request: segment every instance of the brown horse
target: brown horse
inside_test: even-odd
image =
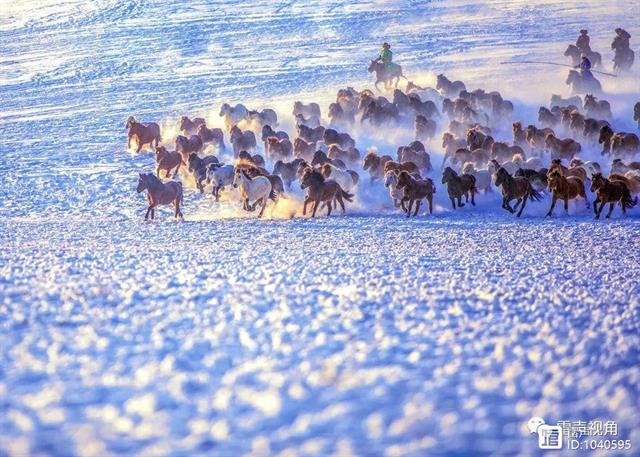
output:
[[[502,192],[503,198],[502,207],[512,213],[513,213],[520,207],[516,217],[520,217],[526,205],[527,199],[538,200],[541,198],[540,193],[533,189],[529,180],[525,177],[512,177],[505,168],[500,167],[496,173],[495,178],[495,185],[502,188]],[[514,208],[510,207],[510,201],[514,199],[518,199]]]
[[[128,139],[127,148],[131,148],[131,140],[135,137],[137,144],[136,153],[139,153],[142,148],[145,144],[149,144],[153,150],[157,149],[159,142],[161,139],[160,132],[160,128],[158,124],[154,123],[143,124],[139,122],[132,116],[127,119],[126,126],[128,130]]]
[[[420,171],[417,165],[413,162],[409,162],[399,163],[391,160],[386,162],[383,168],[383,175],[390,171],[395,171],[398,175],[401,171],[405,171],[416,176],[420,176]]]
[[[306,189],[306,195],[303,207],[303,215],[306,214],[307,205],[312,202],[314,203],[312,213],[312,217],[314,217],[318,208],[319,203],[325,203],[327,206],[327,216],[331,215],[332,207],[332,203],[335,199],[340,205],[344,214],[345,208],[344,201],[352,202],[353,194],[344,191],[336,181],[330,180],[325,180],[321,173],[312,169],[307,169],[302,177],[301,189]]]
[[[564,199],[564,211],[568,213],[568,201],[574,199],[579,196],[585,199],[586,207],[589,208],[589,202],[586,195],[584,182],[579,178],[571,176],[567,177],[563,176],[557,168],[548,172],[548,180],[549,188],[552,192],[552,204],[546,216],[551,216],[558,199]]]
[[[604,217],[610,218],[616,203],[620,202],[623,214],[626,214],[626,208],[633,208],[637,203],[638,199],[632,200],[629,189],[623,181],[619,180],[609,180],[599,173],[595,173],[592,177],[591,191],[596,193],[596,198],[593,206],[596,219],[599,219],[604,206],[608,203],[610,204],[608,214]],[[598,202],[601,205],[598,207]]]
[[[422,179],[415,178],[405,171],[401,171],[398,176],[397,188],[403,190],[403,196],[401,200],[401,208],[407,213],[407,217],[410,217],[413,204],[415,201],[416,205],[413,215],[415,217],[419,210],[422,199],[426,199],[429,206],[429,213],[432,214],[433,208],[433,194],[436,192],[434,183],[430,178]],[[409,204],[407,208],[406,208],[404,203],[408,200]]]
[[[474,197],[476,192],[475,179],[474,175],[464,174],[459,176],[452,168],[448,167],[443,171],[442,184],[447,184],[447,190],[453,209],[456,209],[456,199],[457,201],[457,206],[460,208],[464,206],[461,200],[463,194],[466,198],[466,201],[469,202],[469,196],[471,196],[471,202],[475,207],[475,202]]]
[[[180,123],[180,131],[185,135],[191,135],[196,134],[201,125],[206,127],[206,123],[205,119],[201,118],[195,118],[192,120],[187,116],[182,116]]]
[[[296,158],[301,158],[305,160],[311,161],[316,150],[316,142],[308,142],[302,138],[299,137],[294,140],[293,147],[293,151]]]
[[[156,173],[159,178],[160,176],[160,170],[165,170],[166,172],[165,177],[169,179],[171,170],[175,168],[173,176],[175,178],[178,174],[178,172],[182,163],[182,157],[178,152],[174,151],[168,151],[164,146],[159,146],[156,150],[156,155],[157,169]]]
[[[378,155],[375,151],[371,150],[365,156],[363,160],[363,170],[368,171],[370,175],[370,181],[372,182],[377,179],[381,179],[384,175],[384,167],[387,162],[392,160],[391,156],[387,155]]]
[[[192,135],[189,139],[181,135],[178,135],[175,142],[176,150],[181,155],[183,163],[186,165],[189,157],[191,153],[198,153],[203,147],[203,143],[201,138],[196,135]]]
[[[184,218],[180,210],[180,206],[183,202],[183,189],[181,183],[173,181],[165,183],[151,173],[146,174],[140,173],[136,189],[138,194],[147,189],[147,197],[149,205],[144,219],[147,220],[150,214],[153,220],[155,216],[155,207],[159,205],[165,205],[173,203],[175,207],[175,218]]]
[[[550,151],[552,160],[557,158],[570,160],[581,151],[581,144],[570,138],[562,139],[557,138],[555,135],[550,133],[546,136],[545,141],[546,149]]]
[[[281,160],[289,158],[293,152],[293,146],[288,138],[280,139],[276,137],[270,137],[266,139],[267,145],[266,153],[268,157],[272,160]]]
[[[196,134],[202,139],[203,144],[210,143],[214,144],[221,152],[225,152],[226,148],[224,142],[224,135],[222,129],[218,128],[208,128],[203,124],[198,126]]]
[[[358,149],[354,147],[349,148],[345,150],[340,148],[337,144],[332,144],[328,149],[328,158],[336,160],[341,160],[346,163],[353,164],[360,162],[360,153]]]
[[[554,159],[551,161],[551,165],[547,172],[547,177],[552,170],[557,170],[562,176],[569,177],[575,177],[579,179],[584,183],[587,179],[587,172],[583,166],[576,166],[568,168],[562,164],[561,159]]]

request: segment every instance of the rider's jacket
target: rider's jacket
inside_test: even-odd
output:
[[[389,49],[382,49],[381,53],[379,58],[384,65],[387,66],[392,62],[392,51]]]

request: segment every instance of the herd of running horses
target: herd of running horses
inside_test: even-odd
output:
[[[614,124],[610,102],[603,98],[574,87],[574,95],[568,98],[552,95],[549,105],[539,108],[537,123],[526,126],[514,118],[514,105],[497,91],[468,90],[464,83],[438,74],[436,88],[421,87],[409,81],[404,90],[395,89],[391,100],[367,90],[357,91],[350,87],[340,89],[323,118],[319,104],[295,101],[292,112],[295,120],[295,135],[278,129],[278,114],[272,108],[254,112],[241,105],[222,104],[219,114],[223,121],[223,128],[210,128],[202,118],[181,117],[178,134],[171,149],[162,139],[158,123],[141,123],[131,116],[127,121],[129,148],[134,141],[138,153],[147,145],[154,151],[156,162],[155,173],[139,173],[137,192],[147,191],[148,205],[145,219],[154,218],[156,206],[174,204],[176,218],[181,218],[184,189],[177,177],[192,178],[200,194],[208,188],[217,202],[225,190],[229,199],[238,197],[243,209],[262,216],[269,201],[292,196],[295,181],[304,193],[302,214],[306,215],[309,204],[312,217],[325,208],[327,214],[353,200],[362,175],[368,175],[371,185],[385,186],[393,205],[409,217],[417,215],[424,200],[432,214],[436,183],[444,185],[453,209],[475,204],[476,195],[499,189],[502,194],[502,208],[520,217],[528,201],[539,201],[545,192],[552,196],[547,215],[551,216],[559,199],[567,212],[570,200],[582,200],[588,209],[590,194],[594,194],[593,211],[597,219],[608,203],[607,219],[618,203],[623,213],[637,204],[640,187],[640,141],[636,133],[619,131]],[[395,156],[379,153],[375,147],[362,154],[352,133],[355,127],[368,125],[379,131],[412,130],[414,141],[397,148]],[[429,145],[443,153],[442,165],[438,171],[433,168]],[[584,152],[601,148],[598,160],[586,160]],[[640,129],[640,105],[639,101],[631,114]]]

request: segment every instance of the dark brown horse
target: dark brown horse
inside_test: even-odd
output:
[[[155,216],[155,207],[159,205],[165,205],[173,203],[175,207],[175,218],[184,218],[180,210],[180,206],[183,202],[183,190],[181,182],[172,181],[164,184],[160,179],[150,173],[146,174],[140,173],[137,185],[137,192],[140,193],[146,190],[149,205],[145,217],[146,221],[150,214],[153,220]]]
[[[203,143],[201,138],[196,135],[192,135],[189,139],[181,135],[178,135],[175,142],[176,150],[182,156],[183,164],[187,164],[190,153],[198,153],[203,147]]]
[[[610,218],[616,203],[620,202],[621,207],[623,214],[626,214],[626,209],[635,207],[638,200],[637,196],[634,201],[631,198],[630,191],[626,184],[621,180],[609,180],[599,173],[595,173],[592,177],[592,182],[590,190],[596,194],[596,198],[593,207],[596,219],[599,219],[605,204],[610,203],[608,214],[604,217]],[[598,202],[601,205],[598,207]]]
[[[500,167],[496,173],[495,182],[497,187],[502,187],[502,192],[503,198],[502,207],[513,214],[520,206],[517,217],[521,216],[528,198],[532,200],[539,200],[541,196],[537,191],[533,189],[529,181],[526,177],[512,177],[505,168]],[[514,208],[510,207],[510,201],[514,199],[518,199]]]
[[[156,173],[159,178],[160,176],[160,171],[165,170],[166,172],[165,177],[169,179],[171,170],[175,168],[173,176],[175,178],[178,174],[178,172],[182,163],[182,157],[178,152],[174,151],[168,151],[164,146],[159,146],[156,150],[156,155],[157,169]]]
[[[429,206],[429,213],[432,214],[433,208],[433,194],[436,192],[434,183],[430,178],[422,179],[415,178],[405,171],[401,171],[398,176],[397,188],[403,190],[403,196],[400,203],[403,210],[407,213],[407,217],[410,217],[413,204],[417,203],[413,215],[415,217],[419,211],[422,199],[426,199]],[[409,203],[408,207],[405,207],[405,202],[408,201]]]
[[[312,169],[307,169],[302,177],[301,189],[306,189],[306,195],[303,207],[303,214],[305,216],[307,205],[313,201],[312,217],[314,217],[318,208],[319,203],[325,203],[328,209],[327,216],[331,215],[332,207],[332,203],[335,199],[340,205],[344,214],[345,206],[343,200],[352,201],[353,195],[343,190],[337,182],[332,180],[325,180],[321,173]]]
[[[472,205],[476,206],[474,197],[476,192],[475,179],[474,175],[464,174],[459,176],[452,168],[448,167],[443,171],[442,184],[447,184],[448,193],[453,209],[456,209],[456,199],[457,201],[457,206],[460,208],[464,206],[461,199],[464,194],[465,198],[468,203],[470,195]]]

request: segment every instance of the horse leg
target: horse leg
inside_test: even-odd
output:
[[[173,178],[175,179],[178,175],[178,173],[182,162],[181,160],[179,161],[174,173]]]
[[[522,199],[522,204],[518,213],[517,212],[517,217],[520,217],[525,207],[527,202],[527,198],[529,197],[529,194],[525,194],[525,195]]]
[[[153,206],[149,205],[147,211],[146,211],[144,219],[145,221],[149,219],[148,218],[150,214],[152,207]]]
[[[473,189],[470,191],[471,195],[471,202],[474,207],[475,205],[475,192]]]
[[[338,202],[340,205],[342,210],[342,214],[345,214],[346,212],[345,205],[343,200],[342,195],[339,194],[337,197]],[[336,207],[337,209],[337,206]]]
[[[409,199],[409,203],[407,211],[407,216],[405,217],[409,218],[411,216],[412,208],[414,201],[413,199]]]
[[[452,207],[455,211],[456,208],[455,197],[451,197],[450,195],[451,205],[452,203]]]
[[[510,200],[512,200],[508,197],[505,197],[505,209],[509,211],[510,213],[514,213],[515,211],[510,205]]]
[[[303,206],[303,211],[302,215],[304,216],[306,213],[307,204],[311,202],[311,200],[308,196],[307,198],[305,198]]]
[[[594,215],[596,216],[596,220],[598,217],[598,204],[600,201],[598,197],[595,198],[593,205]]]
[[[314,200],[314,204],[312,212],[312,218],[316,216],[315,215],[319,205],[319,200]]]
[[[555,206],[558,199],[557,195],[554,193],[552,198],[552,202],[549,210],[546,216],[552,216],[553,211]]]
[[[429,214],[432,214],[433,210],[433,198],[434,197],[431,196],[427,197],[429,208]]]
[[[421,201],[419,198],[416,202],[416,205],[415,210],[413,216],[415,217],[417,214],[421,205]]]
[[[520,198],[522,197],[518,198],[516,203],[513,208],[514,211],[517,211],[519,207],[522,202],[522,198]]]
[[[332,210],[332,206],[331,201],[330,199],[327,203],[327,216],[330,216]]]
[[[457,199],[458,207],[461,208],[465,206],[466,205],[462,203],[462,195],[458,195]]]
[[[564,209],[566,214],[568,214],[568,204],[569,200],[568,195],[564,197]]]
[[[262,197],[261,200],[261,209],[258,215],[258,218],[261,218],[263,214],[266,207],[267,201],[268,203],[268,198],[266,197]]]
[[[606,216],[607,219],[610,218],[610,217],[615,206],[615,201],[612,201],[609,206],[609,210]]]
[[[403,212],[407,212],[407,208],[405,206],[406,197],[403,197],[400,201],[400,207],[402,208]]]

